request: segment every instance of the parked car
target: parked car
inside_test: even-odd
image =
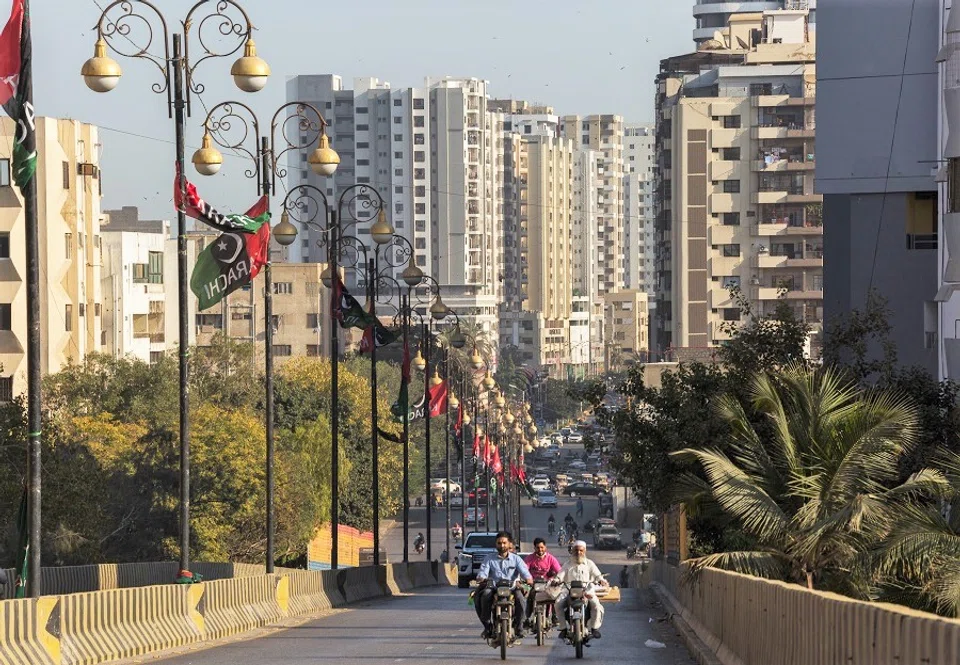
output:
[[[620,532],[615,525],[606,523],[601,523],[594,529],[594,547],[597,549],[621,549],[623,545]]]
[[[572,470],[576,470],[582,472],[586,470],[587,464],[581,460],[577,459],[570,462],[569,467]]]
[[[556,508],[558,504],[557,498],[555,493],[548,489],[538,491],[533,500],[535,506],[539,508]]]
[[[567,485],[562,491],[563,494],[573,497],[577,496],[588,495],[596,496],[602,492],[602,489],[595,485],[582,482],[575,482]]]
[[[550,484],[550,480],[548,476],[542,475],[544,476],[538,476],[533,479],[530,484],[531,488],[538,491],[548,489]]]

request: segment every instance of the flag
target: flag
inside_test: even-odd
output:
[[[374,342],[376,343],[376,348],[381,348],[395,342],[402,334],[401,330],[397,329],[391,330],[382,325],[373,312],[368,312],[368,317],[371,322],[364,330],[360,343],[359,350],[361,354],[371,352]]]
[[[481,453],[481,443],[480,436],[479,432],[475,432],[475,435],[473,445],[473,457],[478,460],[479,460]]]
[[[492,461],[492,455],[491,444],[490,439],[488,435],[484,435],[483,462],[485,466],[489,466]]]
[[[14,598],[24,598],[26,594],[26,584],[28,572],[29,539],[28,518],[28,488],[24,486],[17,517],[17,531],[18,541],[16,579]]]
[[[462,401],[458,406],[456,420],[454,424],[454,430],[457,437],[460,437],[462,432],[464,411]]]
[[[410,363],[409,343],[405,340],[402,353],[400,390],[397,400],[391,407],[391,412],[402,420],[403,414],[408,411],[409,405],[409,399]]]
[[[29,5],[28,0],[14,0],[9,19],[0,36],[0,103],[9,117],[14,120],[16,127],[13,149],[12,177],[22,194],[35,174],[37,163],[35,116],[32,97],[32,52]]]
[[[251,283],[268,261],[270,237],[270,215],[267,211],[267,197],[263,197],[242,217],[256,221],[259,225],[254,232],[228,232],[220,234],[215,241],[206,247],[197,258],[190,282],[191,289],[198,299],[198,309],[203,310],[215,305],[227,295]]]
[[[268,199],[264,195],[247,214],[231,214],[225,215],[220,213],[200,197],[195,185],[184,179],[182,189],[180,185],[181,175],[177,166],[174,187],[174,202],[178,210],[182,208],[187,216],[202,222],[224,233],[240,233],[255,234],[261,230],[264,223],[269,220],[268,205]]]
[[[338,275],[334,282],[332,308],[333,316],[340,324],[341,328],[347,329],[351,327],[366,330],[371,323],[371,315],[366,312],[361,304],[348,291]]]
[[[433,418],[443,414],[447,407],[448,388],[446,380],[437,385],[429,387],[429,417]]]
[[[498,474],[502,474],[503,470],[503,466],[501,460],[498,447],[494,445],[491,465],[491,469],[494,473]]]

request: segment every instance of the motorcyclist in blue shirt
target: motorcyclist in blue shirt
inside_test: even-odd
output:
[[[478,591],[478,614],[484,626],[483,639],[489,638],[493,634],[492,615],[494,595],[497,583],[501,581],[515,582],[522,579],[529,585],[533,583],[531,574],[523,559],[512,551],[513,545],[512,533],[506,531],[502,531],[497,534],[495,543],[496,553],[491,554],[484,560],[477,575]],[[525,604],[523,592],[519,587],[513,587],[514,607],[513,626],[516,639],[521,639],[524,635],[522,628],[525,618]]]

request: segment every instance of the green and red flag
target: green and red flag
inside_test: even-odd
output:
[[[37,163],[35,115],[32,98],[32,53],[29,0],[14,0],[8,21],[0,35],[0,103],[9,117],[17,124],[14,138],[12,168],[12,178],[22,193],[35,175]]]
[[[491,469],[494,473],[498,474],[502,474],[503,470],[503,466],[501,460],[498,446],[494,446],[491,464]]]
[[[183,210],[186,215],[225,232],[220,235],[198,255],[190,281],[191,289],[198,299],[198,310],[204,310],[216,304],[229,294],[251,283],[269,260],[270,228],[267,196],[263,196],[244,214],[221,214],[200,197],[195,186],[182,178],[178,167],[173,191],[176,208]]]
[[[409,343],[405,340],[402,353],[400,389],[397,400],[391,408],[392,413],[402,419],[404,413],[408,411],[409,405],[409,387],[411,372],[411,362],[409,348]]]
[[[341,278],[337,275],[332,291],[332,315],[340,324],[341,328],[357,328],[365,331],[371,324],[371,315],[366,312],[361,304],[348,291]]]
[[[370,323],[365,329],[360,342],[359,351],[362,354],[371,352],[375,342],[377,348],[381,348],[395,342],[402,334],[401,330],[397,329],[392,330],[387,328],[381,323],[372,310],[374,301],[370,300],[370,309],[367,313]]]

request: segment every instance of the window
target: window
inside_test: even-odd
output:
[[[426,239],[424,238],[416,238],[415,241],[415,248],[418,249],[426,249]]]
[[[232,312],[231,316],[231,320],[236,321],[249,321],[251,318],[251,314],[248,310],[244,312]]]
[[[148,279],[148,265],[143,263],[132,264],[133,272],[133,283],[147,283]]]
[[[395,142],[402,142],[403,140],[403,135],[401,134],[394,134],[394,138],[393,136]]]
[[[402,120],[403,120],[401,116],[395,116],[393,119],[394,124],[402,124]]]
[[[78,307],[78,313],[79,317],[85,317],[86,315],[86,307],[85,303],[80,303]]]
[[[423,110],[424,108],[424,99],[420,98],[417,98],[413,100],[413,108],[417,110]]]
[[[425,197],[426,195],[425,190],[425,186],[423,185],[418,185],[416,186],[415,187],[415,196],[420,197]]]
[[[8,303],[0,303],[0,330],[5,331],[10,331],[12,328],[11,311],[12,305]]]
[[[368,149],[369,147],[369,142],[357,142],[356,144],[356,148],[359,149]]]
[[[741,152],[740,148],[723,148],[721,152],[721,156],[724,161],[739,161],[741,158]]]
[[[725,276],[722,283],[724,289],[728,290],[741,287],[741,278],[738,276]]]
[[[147,281],[152,284],[163,284],[163,252],[149,252],[148,256],[147,273]]]
[[[273,282],[273,293],[277,295],[293,295],[293,282]]]
[[[425,143],[425,135],[421,133],[419,133],[414,135],[414,144],[417,145],[424,145]]]
[[[73,328],[73,304],[65,304],[64,316],[65,332],[72,332]]]
[[[13,399],[13,377],[0,377],[0,402],[11,402]]]
[[[201,326],[209,326],[220,329],[223,329],[223,316],[220,314],[202,314],[198,313],[196,316],[196,325]]]
[[[102,316],[101,315],[102,311],[102,307],[101,303],[95,303],[94,306],[94,312],[96,317]]]
[[[162,361],[165,355],[165,351],[150,351],[150,364],[154,364],[158,363]]]
[[[287,344],[288,345],[273,345],[273,351],[275,357],[288,357],[292,356],[292,346]]]
[[[414,127],[421,128],[425,126],[425,119],[423,115],[419,115],[414,117]]]
[[[728,226],[740,226],[740,212],[728,212],[722,214],[722,221],[723,225]]]
[[[425,225],[426,227],[425,220],[420,219],[422,220],[416,220],[415,223],[415,228],[416,232],[425,232]]]
[[[723,308],[723,321],[739,321],[741,314],[739,308]]]
[[[65,235],[65,260],[71,260],[73,255],[72,234],[67,232]]]
[[[357,115],[362,114],[367,114],[368,112],[368,107],[356,107],[355,111]]]
[[[418,267],[422,267],[426,266],[426,257],[423,255],[417,255],[416,259],[416,263]]]
[[[726,244],[721,246],[722,250],[722,255],[725,257],[740,257],[740,244]]]
[[[310,329],[316,329],[320,328],[320,315],[316,313],[308,313],[306,316],[306,327]]]
[[[414,172],[414,178],[417,179],[425,179],[425,169],[421,168],[416,168]]]
[[[414,161],[418,163],[421,163],[425,161],[425,152],[423,151],[415,151],[414,156]]]
[[[355,162],[357,166],[369,166],[369,160],[367,159],[359,159]]]
[[[772,83],[751,83],[749,89],[750,96],[772,95]]]
[[[722,191],[725,193],[740,193],[740,180],[724,180],[722,186]]]
[[[11,185],[10,168],[10,159],[0,159],[0,186],[7,187]]]
[[[402,106],[402,99],[398,98],[393,100],[393,104],[395,107],[399,107]]]
[[[357,124],[356,127],[356,131],[369,131],[369,125],[367,124]]]
[[[416,203],[415,206],[415,214],[425,214],[426,212],[426,207],[425,203]]]
[[[403,175],[403,170],[402,168],[399,168],[395,169],[394,173],[396,177],[402,177]]]
[[[62,161],[63,173],[63,189],[69,190],[72,177],[71,176],[70,164],[69,161]]]
[[[404,208],[403,203],[397,202],[399,203],[395,203],[395,212],[398,213],[402,213]]]
[[[309,357],[320,357],[322,354],[321,345],[315,344],[308,344],[306,348],[308,358]]]
[[[10,242],[9,233],[3,231],[0,235],[0,259],[10,259]]]
[[[394,158],[397,159],[401,159],[403,158],[403,154],[402,151],[395,151],[394,154]]]
[[[734,115],[730,116],[723,116],[723,127],[730,129],[737,129],[741,128],[741,119],[739,115]]]

